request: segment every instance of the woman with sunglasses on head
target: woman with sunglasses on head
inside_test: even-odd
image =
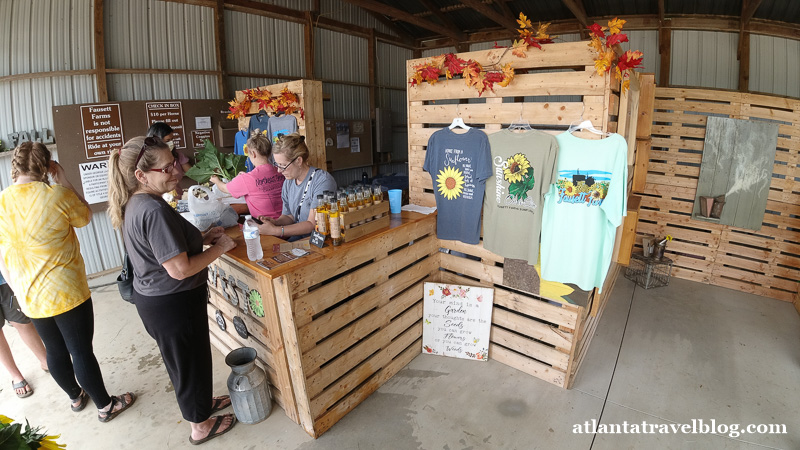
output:
[[[256,217],[263,216],[276,219],[281,215],[282,209],[281,191],[285,178],[269,161],[272,150],[272,146],[267,135],[255,134],[247,141],[248,157],[254,167],[252,171],[245,173],[241,173],[228,183],[224,183],[219,177],[213,176],[209,179],[223,192],[228,193],[237,198],[244,196],[251,216]]]
[[[305,137],[297,133],[281,136],[273,148],[274,165],[285,178],[282,189],[282,198],[283,206],[282,215],[277,219],[271,219],[267,217],[259,217],[264,223],[259,226],[260,234],[265,235],[271,235],[290,240],[296,240],[308,236],[315,228],[315,219],[312,205],[318,194],[322,194],[326,191],[336,192],[337,187],[336,182],[328,172],[309,165],[308,159],[310,154],[305,141]]]
[[[193,167],[189,162],[189,158],[180,151],[174,147],[174,139],[175,137],[173,128],[163,122],[154,122],[147,131],[147,137],[158,137],[167,145],[177,161],[176,170],[175,172],[178,183],[175,188],[179,199],[182,195],[182,189],[180,183],[186,172]]]
[[[69,397],[72,411],[79,412],[85,407],[90,397],[98,410],[98,420],[107,423],[135,402],[136,396],[131,392],[111,397],[106,389],[98,362],[93,350],[94,315],[91,295],[78,239],[74,229],[88,225],[92,215],[89,205],[66,178],[63,167],[51,159],[50,151],[42,143],[26,142],[15,148],[12,163],[12,184],[0,194],[0,271],[16,295],[21,311],[31,319],[46,348],[47,365],[54,380]]]
[[[233,414],[211,415],[231,405],[229,396],[213,397],[212,361],[206,305],[208,297],[207,282],[207,266],[236,245],[221,227],[215,227],[203,234],[179,214],[161,197],[174,188],[177,183],[176,160],[168,146],[156,137],[137,137],[130,140],[119,151],[113,151],[109,161],[109,215],[114,228],[122,230],[124,242],[134,271],[133,301],[148,333],[157,343],[174,389],[182,415],[191,425],[190,443],[197,444],[205,442],[230,430],[237,423]],[[203,245],[211,245],[204,252]]]

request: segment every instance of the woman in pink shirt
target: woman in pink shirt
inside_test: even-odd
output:
[[[248,156],[254,167],[252,171],[245,173],[241,173],[228,183],[224,183],[218,176],[212,176],[210,180],[223,192],[228,193],[237,198],[244,197],[252,217],[267,216],[273,218],[280,217],[282,210],[281,190],[285,177],[270,163],[269,158],[272,152],[272,147],[268,137],[260,134],[256,134],[249,138],[247,144]]]

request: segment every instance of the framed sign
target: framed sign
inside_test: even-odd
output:
[[[484,361],[488,360],[488,353],[494,290],[490,288],[434,283],[425,282],[424,287],[423,339],[423,353]]]
[[[80,107],[84,145],[87,159],[108,158],[112,149],[121,147],[124,142],[122,127],[122,120],[119,104],[103,104],[99,105],[89,105]]]
[[[212,144],[216,144],[214,138],[213,130],[209,129],[205,129],[201,130],[194,130],[191,132],[192,140],[192,149],[204,148],[205,144],[205,140],[208,139]]]
[[[147,124],[148,128],[154,123],[159,122],[163,122],[170,126],[173,130],[175,148],[181,149],[186,148],[186,142],[184,128],[184,122],[181,102],[146,102],[145,107],[147,119]]]

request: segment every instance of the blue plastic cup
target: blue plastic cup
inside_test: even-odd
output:
[[[388,191],[390,204],[390,211],[393,215],[401,212],[402,196],[402,190],[398,189],[392,189]]]

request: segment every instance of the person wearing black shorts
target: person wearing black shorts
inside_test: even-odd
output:
[[[42,369],[48,371],[45,348],[35,328],[28,317],[22,313],[12,290],[0,274],[0,313],[0,361],[12,377],[12,387],[18,397],[24,398],[33,394],[33,389],[25,379],[16,364],[2,328],[6,321],[19,332],[21,338],[34,354],[39,361]]]

